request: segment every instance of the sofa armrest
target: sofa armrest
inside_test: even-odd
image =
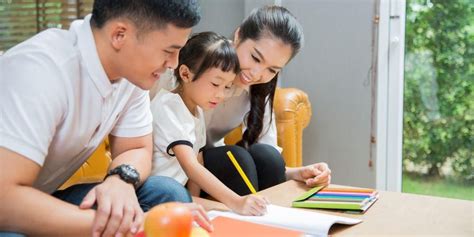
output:
[[[301,90],[294,88],[278,88],[276,91],[274,101],[274,106],[278,135],[277,137],[279,146],[283,148],[282,155],[284,158],[287,166],[291,167],[300,166],[303,164],[302,159],[302,151],[303,129],[307,127],[310,121],[312,115],[311,104],[306,93]]]
[[[107,172],[109,166],[111,162],[111,155],[109,151],[109,146],[108,139],[105,139],[95,151],[81,167],[58,189],[62,190],[76,184],[90,183],[94,183],[99,182],[103,180]]]
[[[306,93],[299,89],[293,88],[277,88],[274,99],[274,111],[276,120],[278,145],[283,148],[282,155],[287,166],[294,167],[302,165],[302,149],[303,129],[307,127],[310,121],[312,114],[311,105]],[[242,139],[242,127],[240,126],[225,136],[225,143],[229,145],[233,145]]]

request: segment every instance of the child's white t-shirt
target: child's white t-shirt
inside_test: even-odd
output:
[[[195,116],[189,111],[182,99],[179,95],[163,89],[161,89],[151,102],[151,110],[153,117],[153,166],[152,175],[167,176],[173,178],[185,186],[188,178],[184,171],[180,165],[172,150],[175,145],[187,145],[193,148],[195,156],[190,158],[196,158],[201,148],[205,146],[206,138],[205,122],[203,112],[201,108],[197,106],[197,115]]]

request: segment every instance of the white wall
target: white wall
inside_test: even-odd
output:
[[[333,172],[333,183],[369,187],[375,187],[375,169],[369,166],[370,149],[371,87],[370,81],[372,26],[372,18],[374,14],[374,0],[283,0],[282,5],[290,9],[303,25],[306,41],[304,49],[285,69],[282,75],[282,86],[302,88],[309,96],[312,103],[313,116],[310,125],[304,132],[304,164],[324,161],[329,164]]]
[[[244,1],[237,0],[200,0],[200,4],[202,13],[202,17],[200,22],[197,26],[193,28],[193,32],[212,31],[216,32],[227,37],[231,37],[236,27],[241,23],[245,16],[245,6]]]

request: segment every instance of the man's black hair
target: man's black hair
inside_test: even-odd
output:
[[[197,0],[95,0],[94,2],[91,21],[92,25],[97,28],[102,28],[106,22],[112,19],[125,18],[133,22],[140,32],[146,32],[150,30],[163,28],[170,23],[181,28],[190,28],[196,25],[201,19],[199,5]]]

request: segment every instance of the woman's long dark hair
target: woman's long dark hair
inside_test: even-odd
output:
[[[292,54],[290,60],[298,53],[303,43],[303,31],[301,26],[294,16],[284,7],[276,6],[266,6],[254,10],[243,22],[239,28],[238,36],[240,44],[248,39],[256,41],[265,37],[270,37],[279,40],[291,46],[292,50]],[[250,110],[246,116],[246,124],[247,128],[243,135],[242,140],[237,144],[243,147],[247,148],[253,144],[257,143],[263,129],[263,121],[266,105],[269,103],[271,114],[273,111],[273,101],[277,83],[278,73],[272,80],[267,83],[251,85],[250,90]]]

